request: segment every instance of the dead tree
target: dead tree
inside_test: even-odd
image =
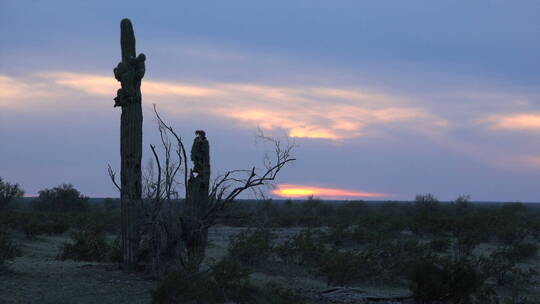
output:
[[[149,247],[152,263],[152,272],[159,277],[167,271],[179,269],[187,271],[197,271],[205,256],[209,228],[215,224],[234,200],[247,189],[261,194],[260,187],[274,180],[285,165],[295,160],[291,155],[292,144],[283,145],[280,141],[260,135],[261,140],[272,143],[274,147],[274,157],[266,157],[264,169],[260,170],[254,167],[248,170],[234,170],[226,172],[210,182],[210,160],[208,140],[204,131],[198,129],[190,154],[193,165],[189,170],[186,150],[182,139],[171,126],[164,122],[154,107],[155,114],[161,138],[161,147],[150,145],[154,158],[154,166],[149,166],[143,182],[144,198],[141,208],[143,216],[141,223],[143,234],[143,241],[146,245],[141,244],[141,248]],[[184,199],[180,199],[181,190],[185,195]],[[115,172],[110,172],[112,179]]]
[[[120,106],[122,110],[121,116],[120,139],[121,167],[120,186],[115,182],[121,194],[121,242],[124,265],[131,270],[136,264],[136,255],[138,240],[136,221],[136,207],[141,198],[141,169],[142,147],[142,126],[143,120],[141,103],[142,99],[140,87],[145,71],[145,55],[141,54],[136,57],[134,32],[130,19],[122,19],[121,24],[121,48],[122,60],[114,70],[115,78],[121,83],[121,87],[117,92],[114,107]]]

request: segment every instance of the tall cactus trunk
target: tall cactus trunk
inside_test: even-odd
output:
[[[120,145],[121,159],[121,242],[124,264],[127,269],[133,269],[136,265],[136,254],[138,246],[137,209],[141,200],[141,169],[142,147],[142,125],[143,121],[140,86],[145,70],[145,55],[141,54],[136,58],[135,45],[135,38],[133,28],[129,19],[122,19],[121,24],[121,40],[122,60],[114,70],[115,78],[121,82],[121,87],[118,91],[114,106],[121,106],[122,110],[121,117]]]
[[[142,146],[142,112],[141,103],[122,106],[121,123],[121,199],[122,236],[121,240],[124,264],[129,269],[135,268],[136,260],[136,254],[138,243],[138,238],[136,226],[137,216],[136,208],[141,199],[141,168]]]

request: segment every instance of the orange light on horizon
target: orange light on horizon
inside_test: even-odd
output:
[[[350,190],[334,188],[315,187],[309,186],[298,185],[282,184],[283,185],[278,185],[277,189],[272,191],[273,194],[278,196],[292,198],[298,198],[312,196],[324,198],[369,198],[386,197],[391,196],[390,194]]]

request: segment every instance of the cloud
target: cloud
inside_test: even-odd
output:
[[[238,126],[252,128],[258,126],[267,130],[285,129],[290,137],[294,137],[339,140],[352,138],[376,132],[381,126],[412,129],[416,132],[422,132],[448,126],[449,122],[420,107],[409,106],[409,102],[406,98],[389,94],[354,88],[340,88],[309,86],[272,86],[243,83],[228,83],[218,82],[198,84],[180,82],[145,80],[142,86],[143,98],[146,102],[157,103],[162,110],[178,115],[207,115],[235,120]],[[111,101],[120,84],[111,76],[107,76],[69,72],[47,72],[33,75],[17,82],[17,86],[10,85],[11,78],[7,77],[2,86],[20,88],[10,94],[15,96],[25,91],[32,91],[38,93],[33,96],[27,96],[26,99],[39,99],[39,94],[46,95],[52,92],[59,92],[65,95],[73,93],[110,97],[102,101]],[[64,95],[64,100],[55,100],[55,104],[62,104],[76,99]],[[44,84],[48,84],[48,90],[39,90]],[[0,104],[7,107],[11,104],[9,100]]]
[[[347,198],[351,199],[358,198],[375,198],[388,197],[393,195],[387,194],[353,190],[349,190],[334,188],[328,188],[308,186],[302,185],[280,184],[272,193],[278,196],[290,198],[299,198],[311,196],[325,198],[342,199]]]
[[[50,89],[46,82],[38,81],[27,81],[6,75],[0,74],[0,109],[6,109],[10,110],[26,108],[35,104],[41,105],[45,98],[46,99],[56,98],[62,95],[60,92]],[[31,99],[35,101],[31,104],[25,103],[23,101]]]
[[[526,157],[526,161],[529,165],[533,165],[535,167],[539,167],[540,169],[540,155],[534,155],[536,156],[532,156]]]
[[[487,118],[480,121],[481,122],[488,124],[489,128],[493,130],[525,131],[534,132],[540,132],[540,113],[516,113],[518,114],[498,115],[492,115]]]
[[[108,96],[115,93],[119,86],[119,82],[111,75],[110,77],[66,72],[41,73],[41,76],[52,79],[54,83],[74,89],[83,91],[89,94]],[[153,81],[142,81],[142,89],[145,95],[154,96],[210,96],[215,95],[219,92],[211,88],[191,85],[181,83],[159,82]]]

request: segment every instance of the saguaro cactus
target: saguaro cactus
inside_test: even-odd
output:
[[[121,46],[122,60],[114,70],[115,78],[122,84],[116,95],[114,107],[120,106],[122,110],[121,117],[120,145],[121,161],[121,222],[122,228],[121,241],[124,263],[128,268],[132,268],[136,262],[135,254],[137,249],[138,240],[136,228],[136,207],[141,199],[141,168],[142,146],[142,126],[143,120],[141,103],[142,99],[140,88],[141,82],[145,72],[145,55],[141,54],[136,57],[134,32],[130,19],[122,19],[121,24]]]
[[[193,270],[197,270],[205,255],[205,249],[207,244],[209,224],[205,221],[211,208],[209,198],[210,174],[210,166],[209,143],[203,130],[197,130],[191,151],[191,159],[194,164],[193,168],[190,173],[188,181],[186,199],[186,208],[182,217],[182,241],[181,245],[184,256],[185,266]]]

